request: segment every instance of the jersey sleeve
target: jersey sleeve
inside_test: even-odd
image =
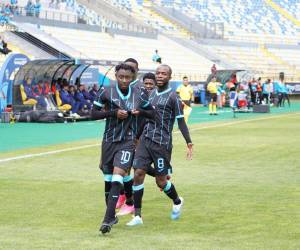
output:
[[[182,102],[179,96],[175,94],[175,95],[172,96],[173,100],[173,104],[175,116],[176,120],[177,119],[184,117],[183,112],[183,107]]]
[[[107,102],[107,89],[103,87],[99,90],[97,97],[96,97],[94,102],[92,103],[96,106],[101,109],[102,108],[104,107],[106,102]]]

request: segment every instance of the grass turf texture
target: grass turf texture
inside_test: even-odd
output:
[[[178,191],[185,199],[185,204],[182,218],[175,222],[170,220],[171,201],[155,187],[154,180],[147,176],[143,207],[144,225],[136,228],[127,228],[124,224],[130,220],[130,216],[120,217],[120,221],[107,236],[99,235],[98,229],[104,213],[103,183],[101,174],[98,170],[99,148],[95,147],[53,155],[0,163],[0,249],[178,249],[300,249],[300,243],[300,156],[300,113],[281,116],[271,119],[239,123],[223,126],[214,123],[204,124],[195,124],[191,126],[193,140],[195,145],[194,158],[191,162],[184,161],[185,149],[180,133],[175,133],[173,157],[174,173],[172,177]],[[40,151],[38,149],[31,149],[25,153]],[[96,139],[84,143],[97,143]],[[80,145],[80,141],[70,145]],[[206,126],[211,128],[200,129]]]

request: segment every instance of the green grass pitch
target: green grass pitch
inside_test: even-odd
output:
[[[178,131],[174,134],[174,147],[172,160],[174,173],[172,179],[179,193],[185,200],[182,218],[177,221],[170,221],[171,201],[159,191],[151,177],[146,178],[143,206],[144,225],[134,228],[127,228],[125,224],[130,220],[130,216],[120,217],[119,224],[114,226],[110,234],[103,236],[99,234],[98,230],[104,214],[103,181],[102,176],[98,169],[99,157],[99,146],[79,150],[0,163],[0,249],[188,249],[300,249],[300,117],[299,112],[250,121],[236,120],[230,122],[218,121],[207,124],[191,124],[191,135],[195,145],[193,161],[185,161],[185,148],[183,139]],[[34,153],[73,146],[98,143],[100,138],[52,146],[21,150],[16,153]],[[13,156],[14,152],[0,153],[0,159]]]

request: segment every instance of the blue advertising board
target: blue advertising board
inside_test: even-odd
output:
[[[13,84],[14,78],[20,67],[24,65],[31,60],[26,55],[15,53],[10,53],[9,55],[3,64],[0,71],[0,114],[8,105],[12,104],[12,94]]]

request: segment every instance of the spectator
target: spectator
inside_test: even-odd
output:
[[[40,14],[41,8],[40,0],[36,0],[36,3],[34,5],[34,13],[35,17],[37,17],[38,18]]]
[[[211,74],[214,75],[216,74],[217,69],[215,64],[213,64],[211,68]]]
[[[50,92],[50,88],[48,83],[44,83],[42,82],[44,81],[40,80],[39,79],[38,84],[33,87],[33,91],[34,95],[39,96],[47,96]]]
[[[28,100],[29,99],[33,99],[37,101],[37,105],[43,108],[46,108],[47,106],[46,102],[43,96],[38,95],[34,93],[32,86],[31,88],[32,82],[32,80],[28,78],[25,81],[24,90],[26,94]]]
[[[0,20],[0,25],[4,26],[5,25],[9,23],[10,22],[10,18],[11,12],[10,14],[10,9],[2,8],[1,7]],[[9,14],[8,12],[9,10]]]
[[[249,82],[249,86],[251,98],[252,105],[255,105],[256,103],[256,97],[257,87],[257,83],[254,77],[252,80],[252,81]]]
[[[60,97],[63,105],[66,104],[67,104],[71,105],[72,109],[72,116],[76,118],[80,117],[77,113],[79,109],[79,103],[75,101],[71,95],[68,91],[69,89],[69,85],[67,81],[64,81],[63,83],[63,87],[60,92]]]
[[[5,55],[9,54],[7,53],[13,52],[7,47],[7,43],[3,40],[5,39],[2,38],[0,45],[2,48],[0,48],[0,52]],[[1,40],[1,36],[0,38]]]
[[[11,7],[11,11],[13,15],[17,15],[18,13],[18,0],[11,0],[10,3]]]
[[[264,84],[263,82],[262,89],[262,102],[263,100],[265,104],[269,104],[271,93],[272,95],[273,86],[272,86],[273,84],[271,83],[271,79],[267,79],[267,80]]]
[[[33,5],[32,0],[28,0],[28,1],[25,7],[26,15],[27,16],[33,16],[34,14],[35,9],[34,8],[34,3]]]
[[[162,60],[159,54],[158,55],[158,50],[155,50],[155,53],[152,58],[152,61],[160,64],[162,63]]]
[[[89,92],[92,102],[94,102],[95,98],[96,99],[98,92],[99,88],[98,84],[94,84],[92,88]]]
[[[275,91],[278,95],[278,106],[281,107],[283,106],[284,108],[284,103],[286,99],[288,102],[289,108],[290,106],[290,102],[288,94],[288,88],[284,80],[279,80],[279,81],[275,83]]]
[[[74,85],[70,85],[72,86],[69,86],[69,92],[72,97],[73,97],[73,98],[75,102],[76,89]]]
[[[230,90],[229,91],[230,107],[232,108],[236,107],[237,93],[237,79],[236,74],[232,74],[230,81],[226,83],[226,87]]]
[[[258,104],[262,104],[262,90],[261,77],[259,77],[257,81],[257,90],[256,94],[257,98],[257,102]]]
[[[80,84],[78,91],[77,91],[75,96],[76,100],[79,104],[79,110],[85,109],[88,108],[86,109],[91,109],[91,101],[86,99],[84,95],[85,87],[83,84]]]

